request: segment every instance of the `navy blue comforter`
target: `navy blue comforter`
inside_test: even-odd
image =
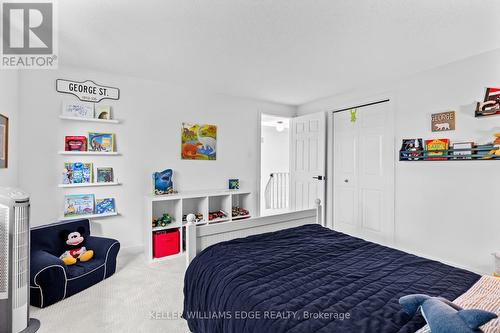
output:
[[[217,244],[206,249],[195,258],[186,272],[184,292],[184,317],[188,322],[190,330],[195,333],[313,333],[334,333],[338,332],[355,333],[369,332],[378,333],[415,332],[425,324],[421,315],[410,317],[402,312],[398,303],[399,296],[415,293],[424,293],[453,300],[471,287],[480,278],[476,274],[359,239],[315,225],[308,225],[300,227],[238,239]]]

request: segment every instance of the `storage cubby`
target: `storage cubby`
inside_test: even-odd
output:
[[[250,207],[252,207],[251,202],[251,197],[250,193],[234,193],[236,194],[232,194],[232,207],[231,211],[232,219],[233,220],[243,219],[251,217],[251,214]],[[245,213],[241,211],[245,210],[249,213],[247,214],[243,214]],[[237,208],[237,213],[236,211]]]
[[[183,217],[189,214],[203,214],[203,219],[198,223],[203,223],[207,221],[208,207],[208,202],[207,204],[208,198],[206,197],[194,197],[190,198],[183,198],[182,211]]]
[[[180,227],[182,223],[182,216],[181,199],[176,200],[162,201],[156,201],[152,202],[152,220],[160,218],[165,214],[167,214],[171,217],[172,221],[164,226],[159,226],[153,227],[153,231],[163,230],[166,229]]]
[[[208,197],[209,203],[209,210],[208,208],[209,214],[208,219],[209,223],[214,223],[228,221],[231,219],[231,199],[230,195],[221,195],[217,196],[212,196]],[[213,216],[217,214],[220,216]],[[212,219],[211,217],[212,214]]]

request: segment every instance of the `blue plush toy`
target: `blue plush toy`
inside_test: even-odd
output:
[[[412,316],[421,308],[421,311],[430,328],[432,333],[469,333],[480,332],[479,327],[485,324],[498,316],[493,313],[481,310],[467,309],[463,309],[455,304],[443,298],[430,296],[421,294],[414,294],[399,298],[399,302],[405,312]]]

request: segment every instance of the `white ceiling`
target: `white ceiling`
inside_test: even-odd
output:
[[[198,86],[217,92],[296,105],[326,96],[340,93],[364,84],[397,78],[500,47],[500,0],[227,0],[59,0],[59,46],[60,64]]]

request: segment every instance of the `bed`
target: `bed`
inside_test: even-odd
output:
[[[183,314],[192,333],[254,333],[307,333],[311,332],[324,333],[339,332],[414,333],[426,324],[421,314],[411,317],[402,312],[398,302],[399,297],[409,294],[422,293],[441,296],[452,300],[463,294],[481,278],[477,274],[339,233],[323,227],[318,219],[320,209],[295,213],[285,216],[249,221],[240,225],[214,226],[204,229],[188,226],[188,266],[185,277]],[[251,234],[244,238],[234,237]]]

